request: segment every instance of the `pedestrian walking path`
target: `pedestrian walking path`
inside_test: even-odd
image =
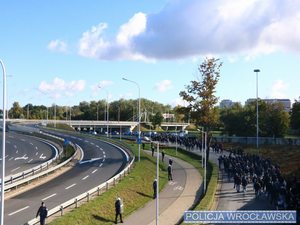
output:
[[[265,198],[266,197],[262,196],[256,200],[254,190],[252,184],[249,184],[246,192],[244,194],[243,192],[237,193],[233,186],[233,177],[229,180],[227,176],[221,168],[220,171],[220,176],[219,183],[220,187],[215,196],[216,204],[216,210],[271,210],[275,208],[268,203]],[[209,160],[217,165],[218,165],[218,159],[221,154],[228,156],[229,152],[224,151],[223,153],[217,153],[210,150]],[[190,151],[196,154],[201,155],[201,151],[195,148]],[[170,146],[175,146],[174,144],[170,144]],[[179,146],[183,149],[185,147]],[[188,151],[190,150],[185,150]]]
[[[202,179],[199,174],[198,170],[191,165],[182,160],[173,157],[173,181],[169,181],[165,188],[159,193],[159,223],[165,225],[173,225],[177,223],[182,217],[185,211],[189,209],[193,205],[202,182]],[[138,210],[128,217],[124,219],[124,225],[154,225],[156,220],[156,200],[153,200],[148,203],[142,208]],[[167,163],[169,159],[168,156],[165,156],[165,162]]]

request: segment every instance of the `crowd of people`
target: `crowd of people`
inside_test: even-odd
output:
[[[249,184],[252,184],[252,188],[254,189],[256,198],[266,198],[275,209],[298,209],[300,206],[300,183],[295,176],[292,180],[287,180],[283,177],[279,166],[272,163],[269,159],[265,159],[259,156],[251,154],[246,154],[240,149],[236,149],[235,151],[231,151],[228,156],[222,155],[218,158],[219,164],[219,168],[224,170],[225,174],[227,174],[228,180],[233,180],[233,186],[237,192],[246,192]]]
[[[253,188],[255,193],[255,198],[263,198],[267,199],[274,209],[300,209],[300,182],[294,177],[288,180],[285,179],[282,174],[279,166],[272,163],[270,159],[265,159],[259,156],[251,154],[245,154],[243,150],[239,148],[230,151],[229,155],[224,153],[224,149],[222,143],[214,141],[209,146],[210,150],[220,154],[218,160],[220,169],[224,171],[229,181],[233,181],[233,188],[235,188],[237,192],[245,193],[249,187]],[[164,143],[173,143],[177,142],[178,146],[185,148],[186,150],[201,149],[202,144],[201,139],[194,137],[176,135],[168,133],[162,133],[153,136],[152,140],[158,141]]]

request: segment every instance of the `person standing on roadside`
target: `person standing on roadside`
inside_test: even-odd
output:
[[[42,202],[40,207],[39,208],[37,212],[36,217],[40,216],[40,225],[45,225],[45,221],[47,217],[48,213],[48,210],[44,203],[45,202]]]
[[[163,149],[161,153],[162,157],[162,162],[164,162],[165,153]]]
[[[153,199],[156,199],[157,195],[157,179],[155,179],[153,183]]]
[[[169,181],[173,181],[172,172],[172,166],[170,163],[168,166],[168,179]]]
[[[118,197],[115,202],[115,224],[117,224],[118,218],[119,215],[120,217],[120,222],[123,223],[122,217],[123,209],[123,204],[121,198]]]

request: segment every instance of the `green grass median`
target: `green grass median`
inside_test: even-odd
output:
[[[123,216],[125,217],[132,213],[139,208],[145,205],[148,201],[152,200],[153,192],[152,184],[156,174],[156,158],[152,157],[141,150],[141,161],[135,163],[134,168],[130,174],[113,188],[104,193],[100,196],[83,205],[78,208],[73,210],[65,215],[49,223],[51,225],[81,225],[110,224],[114,224],[115,211],[114,204],[116,197],[120,197],[123,199],[124,207],[124,212]],[[161,173],[160,174],[160,190],[167,182],[167,175],[165,165],[160,164]],[[130,142],[128,142],[132,149],[134,154],[137,156],[137,145]]]

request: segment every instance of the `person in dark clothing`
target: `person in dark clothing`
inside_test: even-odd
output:
[[[169,165],[171,165],[172,167],[173,161],[170,157],[169,161]]]
[[[165,153],[163,149],[161,153],[162,155],[162,161],[164,161]]]
[[[40,207],[39,208],[37,212],[36,217],[40,216],[40,225],[45,225],[45,221],[47,217],[48,211],[47,207],[45,206],[44,202],[42,202]]]
[[[155,179],[153,183],[153,198],[154,200],[157,196],[157,179]]]
[[[115,202],[115,224],[117,224],[117,220],[119,215],[120,217],[120,222],[123,223],[122,216],[123,210],[123,206],[122,202],[120,198],[117,198]]]
[[[168,180],[171,181],[169,180],[173,181],[172,172],[172,166],[170,163],[168,166]]]
[[[154,149],[155,149],[153,145],[151,147],[152,154],[152,158],[154,155]]]

